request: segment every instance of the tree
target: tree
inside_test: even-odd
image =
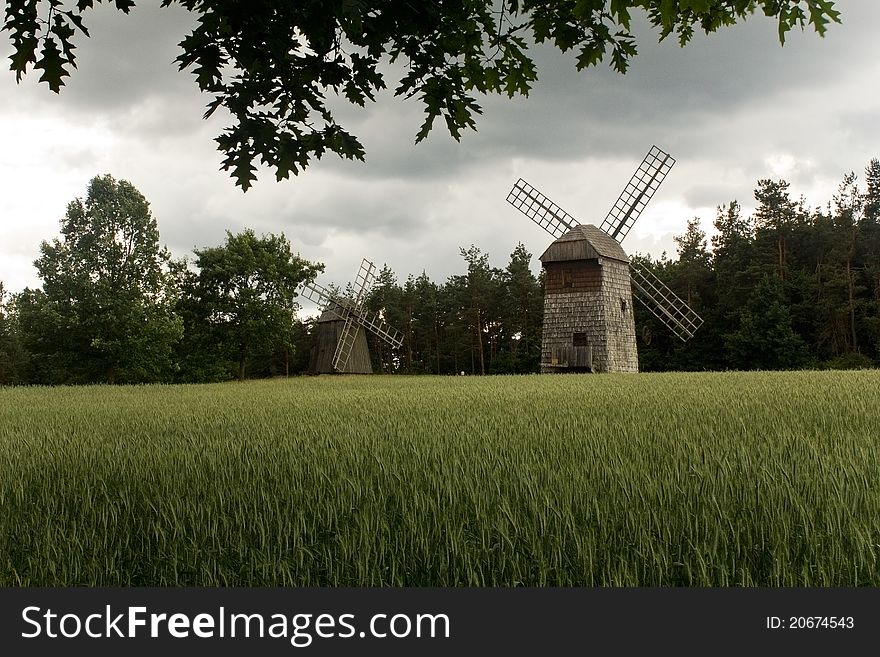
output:
[[[876,224],[880,221],[880,160],[873,158],[865,169],[866,181],[866,189],[863,199],[863,213],[864,221]]]
[[[16,299],[22,331],[30,350],[41,363],[41,378],[57,382],[140,382],[162,380],[172,368],[172,347],[181,334],[180,322],[171,311],[173,293],[168,286],[168,252],[159,246],[159,232],[146,200],[131,183],[106,175],[91,179],[85,201],[78,198],[68,204],[66,215],[61,222],[61,238],[40,244],[41,256],[34,263],[43,282],[41,290],[26,290]]]
[[[298,306],[295,300],[297,289],[304,281],[312,279],[324,266],[309,262],[292,253],[289,242],[284,235],[269,234],[258,238],[251,229],[235,235],[227,231],[225,245],[194,250],[197,273],[187,273],[181,303],[181,312],[185,318],[185,344],[193,354],[190,379],[216,378],[216,368],[211,375],[200,369],[205,363],[230,361],[235,363],[235,373],[239,381],[245,379],[251,359],[267,351],[286,353],[292,347]]]
[[[472,244],[468,249],[460,248],[460,253],[469,266],[465,276],[452,276],[447,284],[447,289],[454,293],[454,305],[458,321],[470,336],[470,348],[471,374],[485,374],[490,370],[491,362],[500,341],[501,323],[499,309],[499,303],[502,297],[501,272],[489,266],[489,254],[482,251]]]
[[[432,282],[423,269],[422,274],[414,279],[408,279],[407,284],[410,289],[407,291],[415,301],[415,307],[413,311],[415,327],[414,347],[417,351],[416,359],[423,373],[441,373],[441,347],[440,336],[441,324],[440,301],[440,289],[437,284]]]
[[[720,349],[718,343],[713,340],[714,332],[705,330],[707,324],[711,324],[717,321],[715,310],[717,306],[715,276],[711,266],[712,256],[707,247],[707,237],[700,225],[700,219],[696,217],[687,221],[687,229],[683,234],[673,238],[677,244],[677,260],[669,264],[667,268],[668,285],[704,320],[704,324],[692,339],[684,343],[674,339],[674,353],[670,362],[676,370],[696,370],[707,369],[720,366],[717,360]]]
[[[17,324],[17,318],[14,306],[9,295],[6,291],[3,282],[0,280],[0,385],[5,385],[24,382],[24,373],[28,358],[21,342]]]
[[[797,204],[791,200],[789,193],[789,183],[783,180],[775,181],[764,179],[758,181],[758,186],[754,194],[758,204],[754,216],[754,221],[759,237],[767,236],[772,239],[775,247],[775,261],[776,273],[781,279],[785,279],[787,251],[787,238],[796,220]]]
[[[868,293],[865,300],[865,315],[862,319],[866,336],[865,352],[872,352],[876,360],[880,360],[880,160],[873,158],[865,169],[866,187],[863,199],[863,212],[860,229],[860,239],[858,245],[858,256],[862,264],[862,286]]]
[[[759,10],[777,20],[781,42],[788,30],[810,24],[821,36],[830,22],[840,22],[832,0],[739,0],[721,3],[708,0],[570,0],[454,0],[447,2],[336,0],[264,0],[255,3],[238,0],[163,0],[162,7],[177,3],[199,17],[197,27],[180,43],[179,68],[192,70],[200,90],[211,96],[205,117],[224,107],[233,121],[216,140],[225,156],[222,165],[245,191],[255,179],[255,161],[273,168],[279,180],[297,173],[328,151],[345,158],[364,160],[364,149],[357,138],[336,122],[328,97],[339,97],[361,107],[387,85],[382,64],[401,60],[406,72],[393,89],[396,96],[420,96],[426,117],[415,142],[425,138],[439,116],[457,141],[465,128],[475,129],[475,115],[481,113],[475,94],[527,95],[537,75],[527,44],[549,42],[564,52],[575,51],[578,70],[606,61],[621,74],[638,51],[631,29],[631,14],[643,10],[662,39],[674,34],[683,47],[698,28],[710,34]],[[95,0],[7,0],[3,27],[12,43],[11,67],[19,81],[31,68],[42,71],[40,79],[57,93],[76,62],[74,38],[78,32],[89,37],[85,19]],[[117,9],[127,14],[135,4],[134,0],[112,0]]]
[[[707,248],[706,233],[700,228],[700,219],[696,217],[688,221],[686,232],[682,235],[673,237],[678,246],[677,252],[678,260],[673,270],[673,280],[677,283],[676,288],[685,295],[685,300],[689,306],[699,310],[697,306],[701,306],[700,300],[709,301],[702,298],[712,286],[711,255]]]
[[[793,330],[790,311],[785,303],[782,280],[767,275],[754,289],[747,305],[742,310],[738,329],[726,335],[726,344],[735,367],[739,369],[761,369],[765,370],[794,369],[804,366],[808,359],[808,349],[801,337]]]
[[[543,301],[542,286],[530,269],[532,254],[527,251],[522,243],[518,243],[511,255],[509,263],[501,275],[503,294],[503,301],[501,305],[503,350],[501,358],[496,358],[492,369],[493,373],[504,372],[522,373],[538,371],[541,352],[541,330],[543,315]]]
[[[402,348],[405,354],[403,365],[404,372],[411,365],[412,331],[411,323],[412,315],[411,308],[404,308],[403,291],[399,285],[395,274],[387,264],[383,264],[369,292],[365,307],[378,314],[393,327],[404,332],[404,344]],[[401,352],[371,331],[367,331],[367,336],[376,369],[384,374],[398,371],[401,367]],[[353,289],[346,295],[353,296]]]
[[[742,217],[739,202],[735,201],[718,207],[714,225],[717,232],[712,238],[712,264],[716,279],[716,287],[718,306],[718,316],[721,321],[728,322],[737,317],[742,306],[746,303],[751,289],[756,282],[752,269],[754,257],[754,225],[750,217]]]

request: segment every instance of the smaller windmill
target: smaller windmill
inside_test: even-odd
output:
[[[540,257],[545,273],[545,295],[541,371],[639,371],[631,300],[634,296],[674,334],[684,342],[692,337],[703,321],[692,309],[647,268],[629,260],[620,244],[675,163],[671,155],[653,145],[599,227],[579,222],[552,201],[522,179],[517,181],[507,198],[508,202],[550,234],[555,240]]]
[[[395,348],[399,348],[403,341],[401,333],[384,322],[378,314],[364,310],[363,304],[375,279],[375,265],[364,258],[349,295],[340,295],[314,282],[305,283],[300,294],[318,304],[323,312],[318,321],[318,341],[309,370],[318,373],[372,373],[365,329],[370,331]]]

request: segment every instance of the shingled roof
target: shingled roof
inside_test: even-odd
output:
[[[611,259],[623,262],[628,262],[628,258],[619,243],[596,226],[587,224],[577,226],[553,242],[539,258],[542,263],[550,262],[584,260],[603,258]]]

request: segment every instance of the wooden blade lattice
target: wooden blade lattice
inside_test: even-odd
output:
[[[299,291],[299,295],[315,303],[324,311],[330,304],[335,302],[340,305],[344,305],[339,297],[329,289],[315,282],[308,282],[303,284]]]
[[[519,179],[506,198],[508,202],[555,238],[560,237],[580,224],[575,219],[548,198],[522,179]]]
[[[667,286],[648,269],[631,261],[630,266],[631,279],[634,295],[643,305],[672,331],[681,341],[686,341],[691,338],[704,321],[694,311]]]
[[[403,342],[403,334],[383,321],[377,313],[367,312],[361,312],[354,315],[354,319],[362,326],[366,329],[372,332],[390,344],[395,348],[401,347]]]
[[[375,279],[375,265],[370,261],[363,259],[359,270],[356,276],[353,288],[355,305],[360,308],[367,294],[371,288]]]
[[[333,368],[337,372],[344,372],[348,364],[357,336],[358,331],[360,327],[354,322],[354,314],[350,311],[345,320],[343,328],[337,341],[332,361]]]
[[[675,158],[653,145],[615,203],[600,227],[606,233],[619,242],[623,240],[675,163]]]

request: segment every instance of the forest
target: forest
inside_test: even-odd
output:
[[[35,265],[43,285],[10,295],[0,280],[0,384],[40,384],[200,382],[306,374],[316,335],[316,318],[299,318],[298,290],[304,281],[312,280],[324,267],[295,255],[285,235],[227,232],[225,244],[196,249],[191,257],[176,260],[160,245],[158,225],[145,198],[130,183],[105,175],[92,179],[85,198],[69,203],[58,238],[43,242]],[[759,179],[754,191],[755,211],[746,217],[737,200],[718,205],[710,239],[697,217],[689,221],[685,232],[676,237],[676,257],[630,254],[647,266],[706,320],[695,337],[683,344],[642,307],[635,305],[640,368],[645,371],[844,369],[880,366],[880,161],[872,159],[865,169],[863,182],[855,173],[846,174],[826,206],[810,208],[803,198],[794,198],[786,180]],[[532,255],[519,243],[503,269],[489,266],[489,254],[474,244],[460,249],[461,273],[436,282],[424,272],[403,277],[385,266],[380,271],[365,304],[406,336],[400,350],[369,335],[375,372],[414,374],[508,374],[538,372],[543,301],[541,277],[532,272]]]

